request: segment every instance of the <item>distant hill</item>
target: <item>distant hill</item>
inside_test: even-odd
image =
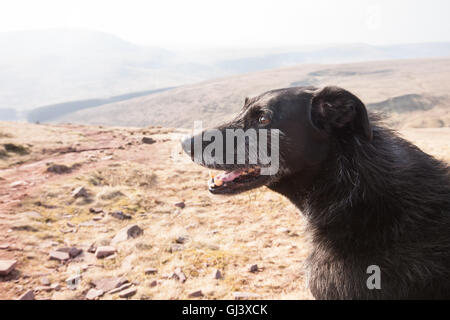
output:
[[[267,54],[259,56],[250,56],[224,60],[216,63],[222,68],[235,73],[260,71],[266,70],[299,64],[314,63],[338,63],[357,62],[381,60],[421,58],[446,57],[450,57],[450,43],[423,43],[419,44],[405,44],[385,46],[374,46],[366,44],[355,44],[328,46],[315,48],[300,48],[296,50],[292,49],[286,52]]]
[[[205,68],[180,61],[176,54],[162,48],[144,47],[135,45],[109,34],[87,30],[69,29],[47,30],[0,33],[0,108],[12,108],[18,111],[75,100],[95,99],[141,91],[151,90],[204,80],[210,73],[205,74]]]
[[[320,65],[314,64],[302,65],[223,78],[180,87],[154,94],[75,112],[56,119],[54,121],[123,126],[141,126],[156,125],[192,128],[194,120],[203,120],[205,126],[212,125],[229,118],[241,108],[245,97],[255,95],[271,89],[295,86],[315,85],[313,86],[338,85],[354,92],[366,103],[369,109],[389,114],[391,124],[397,127],[438,127],[450,125],[450,59],[422,59],[418,60],[399,60],[333,65]]]
[[[160,89],[150,90],[132,93],[101,99],[97,99],[79,100],[45,106],[34,109],[27,113],[26,117],[29,122],[43,122],[50,121],[56,118],[61,117],[74,112],[85,109],[100,106],[106,104],[127,100],[137,97],[150,95],[156,93],[164,91],[171,89],[172,88],[164,88]]]
[[[70,29],[43,30],[0,33],[0,108],[14,109],[18,119],[24,119],[26,114],[32,109],[50,105],[62,105],[71,101],[99,99],[131,93],[185,85],[216,78],[301,64],[320,63],[340,63],[377,60],[450,56],[450,43],[425,43],[405,45],[375,46],[364,44],[356,44],[269,48],[226,48],[206,50],[195,52],[175,52],[160,48],[135,45],[110,34],[90,30]],[[6,120],[0,112],[0,119]]]

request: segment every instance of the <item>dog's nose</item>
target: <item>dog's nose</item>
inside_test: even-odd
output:
[[[181,139],[181,143],[183,151],[188,155],[192,157],[193,151],[193,136],[187,136],[189,137],[184,137]]]

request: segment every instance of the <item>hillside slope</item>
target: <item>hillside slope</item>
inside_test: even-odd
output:
[[[450,122],[450,59],[421,59],[417,60],[402,60],[333,65],[304,65],[223,78],[177,88],[160,93],[80,111],[55,119],[56,122],[69,122],[91,124],[134,126],[158,125],[191,128],[195,120],[202,120],[208,125],[223,121],[231,116],[241,108],[245,97],[261,93],[267,90],[284,87],[312,85],[316,86],[337,85],[352,91],[362,99],[370,109],[391,113],[391,124],[400,127],[435,127],[448,126]]]
[[[161,48],[138,46],[107,33],[78,29],[51,29],[49,30],[24,31],[0,33],[0,81],[3,85],[0,89],[0,108],[12,108],[19,112],[27,109],[74,100],[104,98],[110,96],[174,86],[203,80],[209,72],[201,66],[183,61],[173,52]]]

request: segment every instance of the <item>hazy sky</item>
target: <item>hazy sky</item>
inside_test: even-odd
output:
[[[416,42],[450,41],[450,0],[384,0],[380,1],[352,0],[321,0],[295,1],[281,0],[272,1],[228,0],[224,1],[206,0],[164,0],[160,1],[118,0],[2,0],[0,4],[0,31],[24,30],[50,28],[80,27],[112,33],[134,43],[167,47],[252,46],[270,46],[362,42],[372,44],[407,43]]]

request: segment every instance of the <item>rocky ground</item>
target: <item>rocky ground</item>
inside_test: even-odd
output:
[[[305,285],[304,261],[309,251],[303,218],[287,200],[265,188],[230,197],[209,195],[206,186],[207,170],[190,162],[181,152],[178,141],[183,131],[154,127],[140,129],[62,125],[17,124],[0,122],[0,299],[289,299],[310,299],[311,295]],[[402,133],[426,151],[446,160],[450,160],[450,128],[435,129],[411,129]]]

